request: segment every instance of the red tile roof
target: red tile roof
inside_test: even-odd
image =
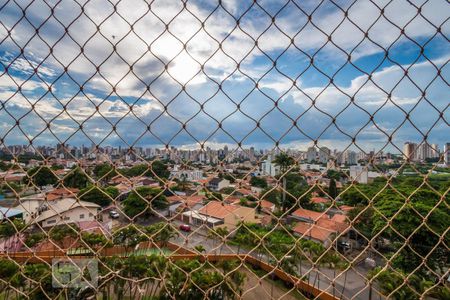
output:
[[[245,196],[249,195],[253,195],[252,191],[248,189],[242,188],[235,190],[235,192],[239,193]]]
[[[329,201],[328,199],[321,197],[313,197],[312,199],[311,197],[311,202],[315,204],[326,203],[330,202]]]
[[[240,203],[240,200],[241,198],[237,196],[229,196],[225,198],[224,199],[223,201],[227,204],[232,204],[236,203],[236,204]]]
[[[347,216],[339,214],[335,214],[331,219],[334,221],[343,223],[347,222],[348,219]]]
[[[349,226],[349,225],[343,222],[339,222],[329,219],[324,219],[322,218],[317,221],[316,225],[323,228],[330,230],[337,233],[341,233],[347,230]]]
[[[216,201],[211,201],[199,210],[199,213],[212,217],[219,219],[222,219],[234,211],[239,208],[239,206],[226,204]]]
[[[78,192],[79,192],[79,189],[73,188],[60,188],[51,191],[46,194],[46,199],[49,201],[65,198],[74,198],[76,197]]]
[[[269,201],[265,200],[262,200],[261,199],[260,204],[262,208],[271,209],[275,204]]]
[[[333,231],[319,226],[314,224],[302,222],[299,222],[293,229],[294,232],[300,235],[324,242],[325,241],[332,238],[330,236],[334,233]]]
[[[295,211],[291,214],[293,215],[300,218],[309,219],[313,221],[316,221],[322,218],[324,218],[328,219],[328,217],[325,213],[317,212],[305,209],[300,208]]]
[[[354,209],[354,207],[346,205],[343,205],[339,207],[339,209],[345,212],[346,212],[350,211]]]

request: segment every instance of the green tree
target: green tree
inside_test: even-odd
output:
[[[154,177],[153,174],[153,173],[157,176],[162,179],[168,179],[170,175],[170,170],[169,172],[167,164],[163,163],[162,161],[156,160],[154,161],[153,161],[151,165],[151,169],[152,171],[150,176]]]
[[[245,275],[241,272],[237,270],[239,264],[234,262],[225,262],[217,264],[216,269],[220,268],[224,271],[215,271],[214,269],[202,267],[198,260],[181,260],[175,262],[175,266],[171,265],[168,277],[165,280],[165,289],[161,291],[159,296],[161,300],[170,299],[188,300],[191,299],[204,299],[205,297],[209,299],[236,299],[242,291],[242,288],[245,281]],[[221,273],[226,273],[226,276]]]
[[[144,164],[140,164],[136,165],[131,168],[127,169],[119,169],[119,173],[127,177],[146,176],[152,177],[156,179],[160,178],[161,179],[168,179],[170,175],[170,170],[169,172],[168,167],[164,162],[157,160]]]
[[[209,230],[208,236],[214,239],[219,239],[220,247],[219,253],[220,253],[221,255],[223,246],[224,246],[226,237],[229,235],[229,231],[227,227],[217,227],[219,228],[211,229]]]
[[[29,264],[25,265],[24,271],[23,275],[27,278],[30,285],[27,292],[27,298],[35,300],[42,299],[53,299],[57,297],[59,290],[53,287],[52,282],[52,274],[49,264],[39,263],[37,264]]]
[[[134,247],[138,244],[143,241],[142,233],[141,229],[134,225],[130,225],[130,226],[125,227],[113,232],[112,239],[114,245],[122,246],[126,248],[127,253],[129,249]]]
[[[104,163],[102,164],[96,165],[92,171],[96,178],[102,179],[102,181],[107,181],[113,177],[117,175],[117,173],[112,165],[108,163]]]
[[[104,189],[104,190],[112,199],[116,199],[119,195],[120,194],[119,189],[113,186],[109,186]]]
[[[124,211],[128,217],[133,218],[137,216],[144,217],[153,215],[152,209],[162,209],[167,208],[168,204],[166,198],[162,193],[160,189],[151,188],[144,186],[143,187],[139,187],[132,191],[127,198],[123,201]]]
[[[92,233],[87,232],[83,232],[82,235],[82,242],[91,249],[97,249],[112,245],[111,244],[111,242],[106,238],[104,234],[92,232]]]
[[[107,191],[100,188],[96,186],[91,186],[83,189],[79,191],[78,196],[80,200],[89,202],[97,204],[103,207],[105,207],[111,204],[113,198],[111,196]]]
[[[180,234],[169,224],[164,222],[160,222],[145,227],[144,230],[145,234],[144,238],[145,238],[149,237],[152,241],[157,243],[161,243],[162,246],[165,247],[169,241],[171,239],[178,236]]]
[[[29,170],[28,169],[27,175],[29,176],[28,180],[31,180],[32,183],[39,187],[47,185],[53,185],[57,183],[58,179],[51,170],[51,169],[46,166],[39,166],[41,167],[36,167]]]
[[[11,260],[4,259],[0,259],[0,278],[6,281],[9,281],[19,270],[19,266],[15,261]]]
[[[33,247],[42,241],[46,238],[46,235],[42,232],[38,232],[36,233],[30,234],[26,237],[25,241],[25,245],[30,248]]]
[[[231,183],[235,183],[235,177],[234,177],[230,174],[227,173],[223,174],[222,178],[223,178],[227,180]]]
[[[18,219],[11,220],[7,220],[1,223],[0,224],[0,238],[7,238],[12,236],[22,231],[25,227],[26,226],[23,220],[19,219]]]
[[[79,234],[80,230],[76,224],[63,224],[65,225],[60,225],[52,227],[48,232],[50,239],[57,243],[58,243],[61,247],[63,242],[66,237],[72,238],[74,239],[78,237],[78,232]]]
[[[63,182],[65,187],[77,188],[80,189],[84,188],[90,183],[89,179],[85,173],[79,167],[75,167],[77,168],[72,169],[69,174],[65,177]]]
[[[277,190],[272,188],[267,188],[262,191],[261,192],[259,196],[260,199],[263,199],[273,203],[278,207],[280,206],[281,202],[281,195],[280,191]]]
[[[341,200],[347,205],[353,206],[360,205],[367,205],[368,203],[368,198],[372,197],[372,192],[369,193],[369,190],[365,188],[361,185],[357,185],[357,187],[353,186],[351,187],[347,190],[341,195]]]
[[[280,167],[281,174],[283,183],[282,192],[281,207],[283,212],[285,212],[287,208],[286,195],[286,188],[287,190],[286,183],[286,176],[289,169],[294,163],[294,159],[285,153],[281,152],[283,153],[281,153],[275,157],[274,162],[276,165]]]
[[[423,294],[425,290],[433,286],[433,282],[426,280],[415,274],[411,274],[408,280],[408,284],[404,284],[404,280],[408,274],[406,274],[401,270],[397,269],[396,272],[388,269],[383,271],[378,267],[369,273],[369,278],[375,277],[384,295],[390,295],[392,299],[400,300],[419,299],[419,294]]]
[[[221,193],[217,192],[210,192],[206,191],[207,194],[206,195],[207,199],[211,201],[222,201],[223,199],[223,197]]]
[[[1,189],[2,194],[5,193],[11,193],[16,194],[20,193],[23,189],[23,186],[13,182],[9,182],[11,183],[6,183],[2,185]]]
[[[255,187],[258,187],[263,189],[267,188],[267,181],[263,178],[255,176],[252,176],[250,180],[250,184]]]
[[[206,251],[205,247],[202,245],[196,245],[194,248],[197,252],[202,253]]]
[[[338,193],[335,180],[332,178],[331,177],[329,184],[328,192],[329,196],[333,199],[337,199],[336,198],[338,194]]]

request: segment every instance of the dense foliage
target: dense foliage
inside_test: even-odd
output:
[[[144,186],[143,187],[139,187],[133,190],[129,195],[123,202],[124,211],[127,216],[131,218],[138,217],[146,217],[150,216],[154,214],[154,209],[163,209],[167,207],[168,203],[165,196],[163,195],[161,190]]]
[[[58,179],[54,174],[50,168],[43,166],[39,167],[36,167],[29,170],[28,170],[27,174],[29,177],[28,179],[35,185],[39,187],[47,185],[53,185],[57,183]]]
[[[250,184],[255,187],[263,188],[263,189],[268,187],[267,182],[264,178],[255,176],[252,176],[250,180]]]
[[[342,195],[343,202],[356,207],[350,214],[350,218],[357,220],[355,227],[361,235],[368,239],[376,238],[374,245],[386,257],[392,260],[391,268],[379,273],[376,277],[386,292],[394,291],[388,286],[395,287],[397,281],[401,281],[405,274],[412,272],[417,278],[394,293],[394,297],[398,299],[414,299],[418,296],[411,289],[420,290],[424,282],[433,282],[438,279],[435,275],[427,271],[428,268],[441,275],[448,269],[450,253],[445,242],[448,238],[448,230],[450,223],[449,197],[446,191],[450,185],[450,177],[430,176],[426,183],[423,177],[415,176],[400,176],[388,182],[380,178],[370,185],[357,185],[351,188]],[[425,262],[426,266],[422,265],[424,257],[428,257]],[[389,243],[381,243],[382,239]],[[442,241],[440,237],[446,237]],[[406,241],[408,246],[404,247]]]
[[[285,270],[295,275],[301,275],[301,265],[306,263],[309,260],[322,265],[344,266],[345,262],[340,257],[340,255],[332,250],[327,250],[322,244],[312,241],[304,239],[297,239],[283,227],[262,227],[257,224],[244,223],[237,231],[232,240],[240,249],[242,247],[255,253],[267,255],[270,259],[277,260],[282,259],[287,263],[282,266]],[[289,253],[292,259],[285,257]]]
[[[107,206],[117,197],[119,193],[118,189],[114,187],[100,188],[96,186],[90,186],[79,191],[78,196],[80,200],[98,204],[103,207]]]
[[[168,179],[170,175],[170,171],[168,169],[167,164],[159,160],[155,160],[146,164],[139,164],[134,166],[130,168],[125,168],[118,170],[120,174],[127,177],[146,176],[155,178],[157,180],[161,180]]]
[[[78,167],[77,167],[73,169],[64,177],[63,185],[64,183],[64,187],[69,188],[76,188],[80,189],[84,188],[90,184],[90,181],[84,170]]]

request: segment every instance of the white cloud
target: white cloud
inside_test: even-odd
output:
[[[311,55],[327,41],[327,35],[332,34],[332,41],[347,51],[354,49],[353,60],[381,51],[395,42],[401,32],[391,22],[402,28],[410,38],[417,39],[432,36],[448,15],[446,1],[430,1],[423,6],[422,17],[414,6],[404,1],[375,1],[381,7],[386,5],[384,15],[372,26],[380,14],[379,9],[368,1],[357,1],[349,10],[349,20],[344,20],[344,14],[330,3],[321,5],[312,16],[312,21],[298,34],[299,30],[308,22],[307,17],[291,3],[277,16],[275,23],[281,30],[275,28],[270,17],[256,6],[242,18],[238,28],[234,18],[220,8],[212,13],[215,6],[187,2],[188,12],[179,1],[154,2],[150,7],[143,1],[120,1],[117,7],[119,13],[113,13],[113,6],[108,0],[88,1],[82,16],[80,6],[72,1],[49,2],[56,6],[55,18],[50,18],[40,31],[40,35],[54,50],[37,71],[49,81],[62,73],[63,66],[68,66],[70,79],[66,76],[54,85],[61,90],[56,97],[48,95],[37,101],[39,91],[47,89],[46,83],[33,79],[23,85],[23,79],[15,75],[11,78],[5,75],[0,77],[0,98],[8,100],[22,83],[25,96],[36,103],[35,110],[45,118],[68,123],[55,125],[64,133],[72,118],[79,122],[88,118],[99,128],[107,123],[103,118],[114,120],[127,116],[130,128],[137,124],[135,115],[149,124],[163,111],[160,102],[166,104],[176,98],[169,108],[170,114],[181,120],[189,120],[199,110],[173,79],[187,85],[189,94],[201,103],[209,99],[205,109],[213,118],[220,120],[236,108],[228,97],[238,103],[246,97],[242,108],[247,116],[228,118],[236,124],[229,130],[241,133],[243,128],[255,126],[248,118],[259,119],[272,109],[273,102],[257,90],[247,97],[254,85],[245,75],[256,81],[262,78],[259,88],[275,100],[291,88],[284,98],[288,116],[295,118],[311,106],[311,100],[301,92],[316,100],[317,108],[334,115],[350,103],[346,95],[355,96],[355,102],[372,113],[386,103],[386,92],[392,92],[392,99],[383,108],[391,110],[396,105],[410,107],[420,99],[422,93],[407,79],[396,85],[403,76],[402,69],[395,65],[372,73],[373,84],[363,75],[348,79],[349,85],[326,86],[321,83],[306,85],[304,78],[318,74],[307,74],[296,81],[297,87],[292,88],[292,81],[275,71],[269,56],[274,59],[290,45],[290,38],[295,38],[295,45]],[[35,34],[35,29],[24,21],[12,29],[12,35],[1,46],[11,54],[1,59],[7,65],[18,52],[11,38],[21,45],[28,43],[24,55],[13,62],[11,68],[29,76],[48,54],[49,48]],[[295,70],[287,75],[293,79],[307,64],[298,50],[290,46],[277,68],[287,71]],[[421,62],[410,68],[409,72],[421,89],[427,87],[437,73],[431,63]],[[326,68],[343,58],[340,51],[329,43],[319,54]],[[49,9],[36,3],[36,9],[27,11],[27,16],[35,26],[46,19]],[[16,95],[8,101],[7,109],[15,109],[21,113],[31,109],[30,104],[22,95]],[[285,117],[267,115],[265,125],[281,136],[284,127],[278,124],[291,122]],[[440,106],[448,86],[443,85],[426,89]],[[229,0],[223,4],[235,17],[243,12],[241,1]],[[191,129],[205,135],[210,128],[201,123],[210,121],[210,117],[198,116],[196,125]],[[12,14],[5,13],[3,23],[10,30],[19,18],[11,7]],[[313,123],[322,115],[319,111],[310,115],[310,132],[318,132]],[[302,1],[299,5],[307,11],[313,11],[316,1]],[[281,4],[274,1],[262,1],[261,6],[276,10]],[[170,129],[180,125],[175,123],[161,129],[161,134],[169,138]],[[356,117],[347,126],[356,128],[364,120]],[[370,40],[359,44],[365,36],[356,26],[369,33]],[[448,61],[448,56],[432,62],[440,66]],[[221,83],[226,96],[207,76]],[[408,39],[403,36],[396,44],[406,43]],[[78,91],[82,84],[88,97]],[[67,112],[61,114],[63,104],[67,104]],[[69,27],[68,36],[60,23]],[[0,38],[7,34],[0,26]],[[130,114],[130,105],[138,99]],[[170,119],[165,113],[163,119],[169,123]],[[220,137],[215,143],[224,143]],[[201,70],[199,63],[206,66]],[[206,26],[201,30],[201,22]],[[95,105],[100,105],[97,113]],[[325,118],[323,124],[330,121]],[[321,33],[315,26],[326,33]]]

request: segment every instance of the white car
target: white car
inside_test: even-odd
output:
[[[116,219],[120,217],[120,214],[116,211],[112,210],[114,211],[110,211],[109,214],[112,219]]]

